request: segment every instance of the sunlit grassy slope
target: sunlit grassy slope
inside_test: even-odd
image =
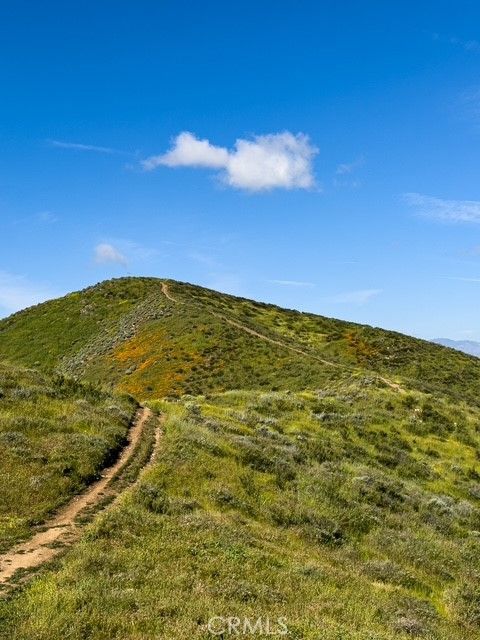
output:
[[[113,397],[90,386],[68,380],[61,376],[48,377],[32,370],[0,364],[0,551],[29,534],[33,525],[43,521],[46,515],[95,478],[101,468],[111,460],[124,442],[129,423],[136,406],[134,401],[127,398]]]
[[[477,637],[480,620],[479,574],[480,476],[478,471],[479,409],[443,400],[432,403],[432,397],[419,392],[403,394],[378,386],[369,378],[358,376],[347,382],[336,382],[320,390],[299,393],[239,391],[151,404],[168,416],[160,459],[116,506],[90,526],[83,541],[68,555],[57,571],[50,571],[0,609],[1,637],[22,640],[174,638],[209,638],[207,623],[212,616],[286,619],[290,637],[329,640],[388,640],[417,637],[457,640]]]
[[[177,302],[167,298],[162,291],[162,280],[150,278],[124,278],[107,282],[27,310],[0,322],[0,358],[26,365],[58,370],[77,377],[108,384],[141,398],[150,398],[219,391],[235,388],[299,390],[316,387],[340,377],[347,378],[356,370],[401,380],[410,387],[480,404],[480,361],[469,356],[400,334],[305,313],[301,313],[226,295],[191,285],[167,281],[170,294]],[[272,341],[267,343],[244,329],[258,332]],[[320,359],[331,361],[330,366]]]
[[[211,638],[207,626],[210,616],[286,619],[290,638],[337,640],[388,640],[417,637],[439,640],[480,639],[480,360],[401,334],[266,305],[171,281],[127,278],[108,282],[25,311],[0,322],[0,359],[72,376],[133,394],[168,416],[157,461],[125,495],[88,528],[84,537],[62,560],[0,606],[0,637],[16,640],[130,640]]]

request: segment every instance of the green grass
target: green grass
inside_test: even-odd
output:
[[[114,397],[93,387],[58,376],[49,377],[32,370],[0,364],[0,550],[4,550],[20,539],[28,536],[34,526],[42,522],[46,516],[97,477],[100,469],[113,460],[120,447],[124,444],[128,426],[137,404],[127,397]]]
[[[291,638],[338,640],[388,640],[417,637],[451,640],[480,637],[480,544],[479,410],[462,403],[437,400],[421,392],[403,394],[378,386],[369,378],[358,376],[319,389],[297,393],[283,392],[233,391],[170,402],[154,401],[152,407],[168,415],[159,460],[119,502],[100,516],[58,566],[0,605],[0,637],[11,640],[103,639],[209,638],[207,623],[212,616],[285,619]]]

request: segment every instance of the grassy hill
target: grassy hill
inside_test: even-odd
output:
[[[30,535],[33,526],[43,521],[47,515],[90,482],[115,455],[124,442],[130,420],[137,405],[131,398],[114,397],[91,386],[78,383],[60,376],[46,376],[34,370],[0,364],[0,551],[4,550],[19,539]]]
[[[381,383],[400,381],[410,388],[447,395],[454,400],[466,399],[474,405],[480,405],[480,360],[397,333],[285,309],[223,294],[187,284],[150,278],[124,278],[106,282],[20,312],[0,322],[0,358],[27,366],[59,371],[79,378],[103,383],[143,399],[242,388],[246,389],[299,390],[318,387],[326,382],[368,371]]]
[[[207,621],[214,616],[269,620],[285,619],[290,638],[337,640],[389,640],[416,637],[440,640],[463,640],[480,636],[480,361],[449,349],[388,331],[266,305],[171,281],[127,278],[108,282],[27,310],[0,322],[0,359],[42,369],[39,380],[55,371],[131,393],[167,417],[158,459],[122,497],[87,528],[82,541],[32,583],[0,603],[0,638],[19,640],[130,640],[212,638]]]

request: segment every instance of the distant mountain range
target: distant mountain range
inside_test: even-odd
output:
[[[458,340],[453,340],[445,338],[438,338],[432,340],[432,342],[461,351],[468,354],[473,356],[480,357],[480,343],[478,342],[465,340],[465,341]]]

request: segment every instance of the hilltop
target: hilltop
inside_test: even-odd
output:
[[[70,376],[103,384],[143,399],[239,389],[301,390],[318,387],[330,380],[370,372],[380,385],[401,383],[415,389],[479,403],[480,362],[474,358],[402,334],[316,315],[289,310],[220,293],[189,284],[151,278],[124,278],[109,281],[17,313],[0,322],[0,359],[45,370],[56,370]]]

